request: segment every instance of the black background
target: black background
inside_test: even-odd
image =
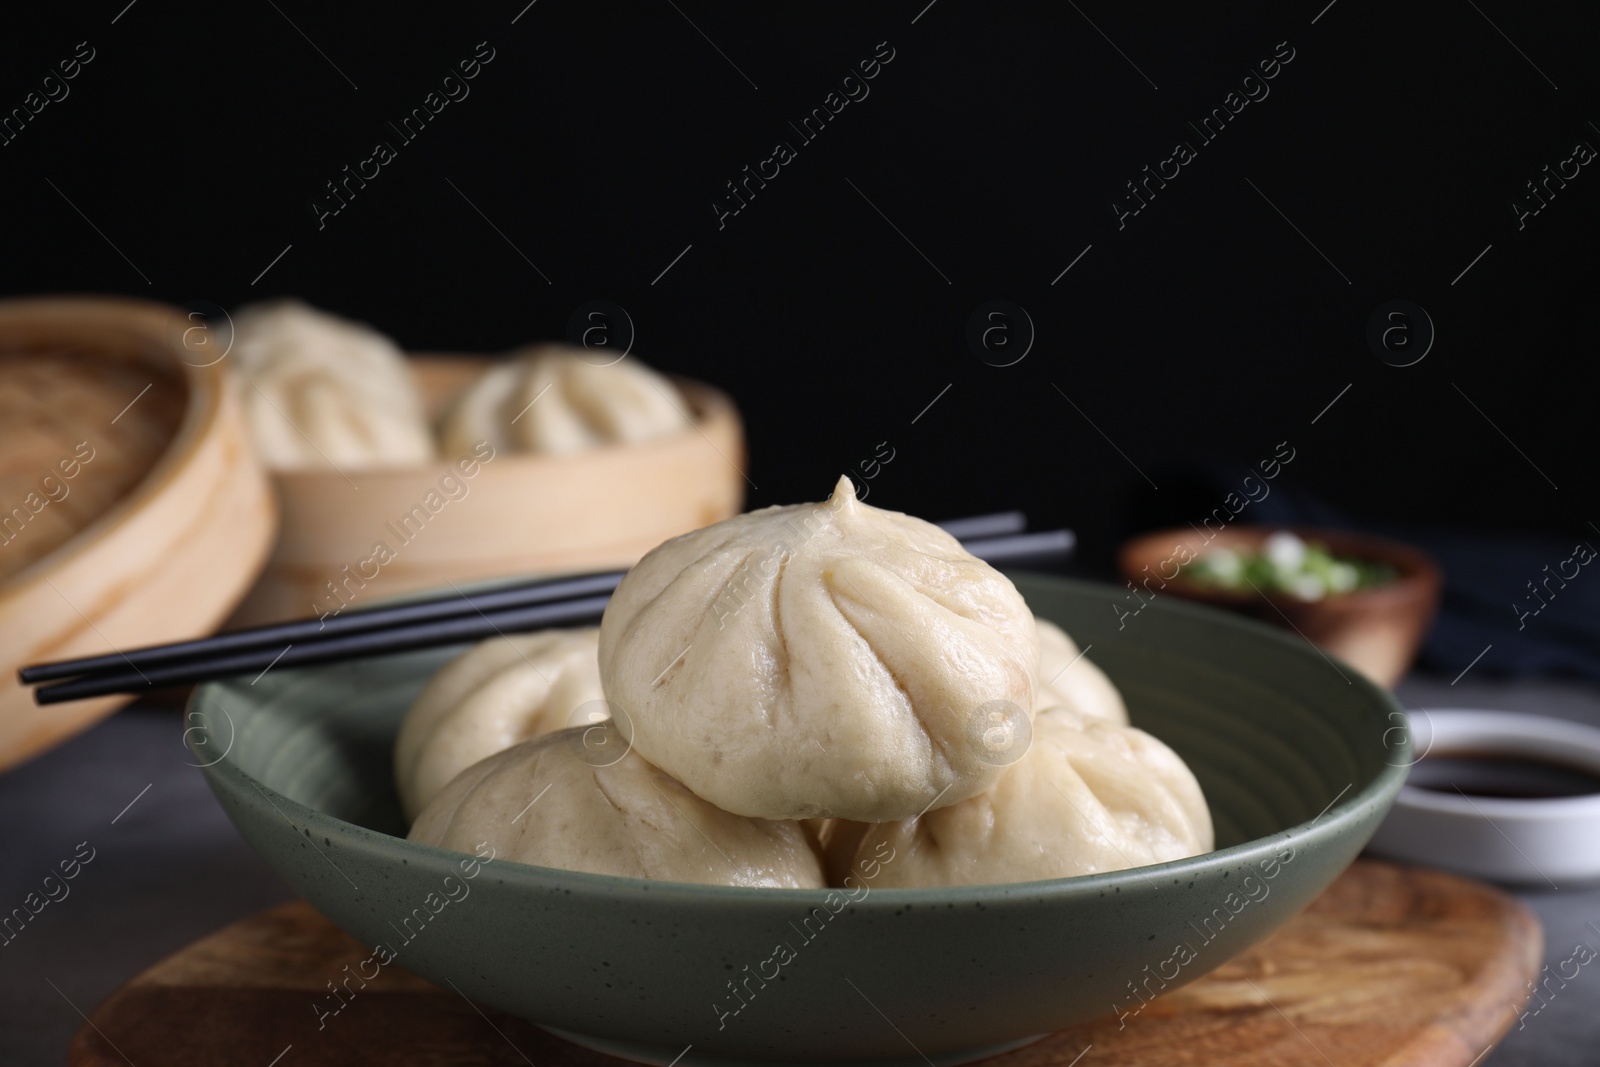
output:
[[[871,502],[936,517],[1023,506],[1037,524],[1077,527],[1089,561],[1104,560],[1135,514],[1179,517],[1181,469],[1205,461],[1244,473],[1286,440],[1297,456],[1284,477],[1360,517],[1587,536],[1595,522],[1590,307],[1600,178],[1591,164],[1520,230],[1510,203],[1581,140],[1600,147],[1593,58],[1600,8],[1485,1],[1401,6],[1358,0],[1229,5],[1225,10],[1097,3],[1004,6],[945,0],[866,5],[603,4],[548,0],[442,7],[255,0],[223,5],[57,4],[0,34],[0,110],[15,107],[83,40],[96,57],[0,154],[5,293],[122,292],[205,308],[287,293],[379,327],[413,350],[495,351],[563,333],[575,306],[602,297],[628,309],[647,363],[717,383],[736,395],[748,419],[752,505],[815,499],[886,444],[895,457],[872,481]],[[1038,333],[1028,357],[1008,368],[985,365],[965,343],[968,315],[995,297],[1024,306]],[[1421,304],[1438,331],[1429,356],[1409,368],[1386,365],[1364,340],[1369,314],[1393,298]],[[483,40],[495,57],[410,145],[389,129]],[[1295,57],[1209,146],[1189,130],[1282,42]],[[882,42],[895,56],[811,144],[790,129]],[[1120,231],[1110,203],[1182,138],[1200,155]],[[720,230],[711,202],[783,139],[799,156]],[[320,229],[311,202],[384,139],[399,156]]]

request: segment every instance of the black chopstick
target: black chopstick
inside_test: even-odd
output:
[[[612,592],[620,582],[625,570],[560,577],[543,577],[475,594],[469,600],[461,593],[406,603],[354,610],[334,615],[251,628],[185,641],[145,647],[90,657],[27,666],[18,671],[21,682],[30,684],[131,669],[148,673],[150,668],[192,659],[208,659],[253,650],[268,651],[275,656],[286,645],[309,642],[495,610],[549,603]],[[961,540],[1019,533],[1026,526],[1026,517],[1020,510],[950,520],[939,525]]]
[[[223,635],[219,638],[252,638],[219,648],[217,637],[132,651],[128,653],[26,669],[36,679],[42,671],[56,678],[75,663],[89,662],[110,664],[34,690],[36,703],[46,705],[117,693],[138,692],[158,687],[185,685],[250,673],[264,674],[275,667],[295,667],[468,642],[510,633],[597,621],[623,571],[562,579],[544,579],[480,593],[364,610],[321,623],[315,619]],[[1066,554],[1074,542],[1070,530],[967,540],[967,550],[992,562]],[[358,624],[335,631],[332,623],[359,617]],[[263,634],[279,635],[264,644]]]
[[[388,629],[341,635],[312,643],[294,644],[265,652],[253,650],[138,669],[126,665],[120,670],[102,672],[35,689],[36,704],[47,705],[118,693],[131,693],[159,687],[189,685],[234,675],[263,674],[274,668],[304,666],[488,639],[495,636],[556,626],[598,622],[609,599],[608,594],[548,604],[533,605],[411,623]]]
[[[1077,544],[1073,530],[1061,529],[1051,531],[980,538],[963,542],[967,551],[994,565],[1012,562],[1066,558],[1071,554]]]
[[[1021,533],[1026,530],[1027,516],[1021,511],[1004,512],[947,520],[937,524],[947,533],[961,541],[996,537]]]
[[[119,653],[27,666],[18,671],[22,683],[29,684],[134,668],[148,672],[150,668],[187,660],[271,649],[275,653],[284,646],[384,630],[403,625],[435,621],[503,609],[547,604],[587,596],[609,594],[620,582],[625,570],[556,578],[541,578],[471,595],[470,602],[461,594],[355,610],[324,618],[307,619],[240,630],[188,641],[132,649]]]

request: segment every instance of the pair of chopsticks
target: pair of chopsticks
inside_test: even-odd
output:
[[[190,685],[236,675],[261,674],[275,667],[303,666],[478,641],[498,635],[597,621],[625,570],[574,576],[536,579],[470,595],[459,590],[451,595],[230,632],[199,639],[24,667],[18,674],[25,685],[54,682],[35,689],[36,704],[45,705],[169,686]],[[1066,556],[1076,540],[1069,529],[1025,534],[1026,517],[1018,511],[953,520],[940,524],[973,554],[993,564]]]

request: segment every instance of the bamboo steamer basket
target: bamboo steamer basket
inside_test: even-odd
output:
[[[203,329],[170,307],[131,299],[96,297],[43,297],[0,301],[0,524],[7,520],[0,542],[0,769],[14,765],[94,723],[133,697],[113,696],[41,708],[17,679],[17,669],[27,663],[91,655],[207,634],[228,616],[251,584],[272,543],[276,518],[270,487],[250,445],[241,413],[209,351]],[[83,443],[76,455],[62,450],[67,441]]]
[[[239,625],[334,614],[414,590],[488,578],[628,567],[662,541],[735,515],[743,508],[745,449],[741,419],[732,401],[720,391],[692,380],[674,379],[690,404],[694,425],[668,437],[632,445],[613,445],[562,456],[501,451],[466,475],[459,464],[477,456],[448,456],[421,467],[356,469],[313,468],[270,472],[282,510],[279,537],[267,566],[233,621]],[[492,364],[484,357],[425,355],[410,356],[410,364],[431,419]]]

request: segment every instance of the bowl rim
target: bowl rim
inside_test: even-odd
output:
[[[1411,756],[1418,763],[1436,753],[1442,758],[1477,747],[1496,746],[1502,754],[1556,761],[1557,752],[1570,757],[1559,762],[1600,775],[1600,728],[1584,722],[1527,712],[1462,708],[1421,708],[1405,711],[1408,720],[1421,716],[1427,724],[1424,750]],[[1558,797],[1498,797],[1469,794],[1454,795],[1406,783],[1395,800],[1395,807],[1436,820],[1439,827],[1456,817],[1477,822],[1506,821],[1519,825],[1559,824],[1577,820],[1600,822],[1600,792]],[[1415,736],[1419,731],[1412,727],[1407,736]]]
[[[965,907],[1031,903],[1046,898],[1072,897],[1156,888],[1166,879],[1175,884],[1223,874],[1266,857],[1338,837],[1340,829],[1361,821],[1370,806],[1391,807],[1402,788],[1411,763],[1412,739],[1406,728],[1398,745],[1386,746],[1392,755],[1364,786],[1347,785],[1319,815],[1273,833],[1199,855],[1132,868],[1034,881],[951,886],[872,888],[848,906],[859,909],[882,897],[877,907],[888,908],[935,904]],[[626,900],[703,904],[711,900],[723,906],[800,905],[822,906],[830,893],[844,894],[842,887],[784,888],[729,886],[633,878],[498,860],[497,877],[534,891],[571,891]],[[215,788],[248,797],[257,791],[293,827],[292,813],[312,837],[339,835],[358,848],[413,848],[418,855],[449,868],[473,854],[417,842],[364,827],[294,801],[242,771],[230,757],[231,741],[227,753],[200,768]],[[1320,659],[1313,645],[1280,629],[1209,605],[1170,598],[1159,609],[1197,617],[1211,626],[1237,630]],[[211,718],[202,702],[223,706],[212,694],[229,683],[211,682],[194,688],[185,707],[185,722],[197,714],[204,725],[185,732],[185,744],[202,759],[205,739],[189,736],[210,730]],[[1117,589],[1110,584],[1009,569],[1007,573],[1102,595]],[[1404,712],[1392,694],[1361,676],[1350,680],[1387,707],[1387,720],[1405,722]],[[331,664],[280,671],[280,679],[332,668]]]
[[[13,319],[52,317],[68,322],[68,329],[78,329],[77,322],[112,326],[132,339],[151,342],[152,346],[164,348],[184,388],[183,412],[172,434],[154,460],[127,492],[46,554],[0,581],[0,611],[5,611],[5,601],[23,595],[61,565],[87,552],[92,545],[109,539],[186,469],[219,423],[223,410],[223,379],[215,364],[199,365],[188,363],[171,342],[171,330],[182,336],[189,323],[174,306],[134,297],[67,294],[0,299],[0,328]]]

